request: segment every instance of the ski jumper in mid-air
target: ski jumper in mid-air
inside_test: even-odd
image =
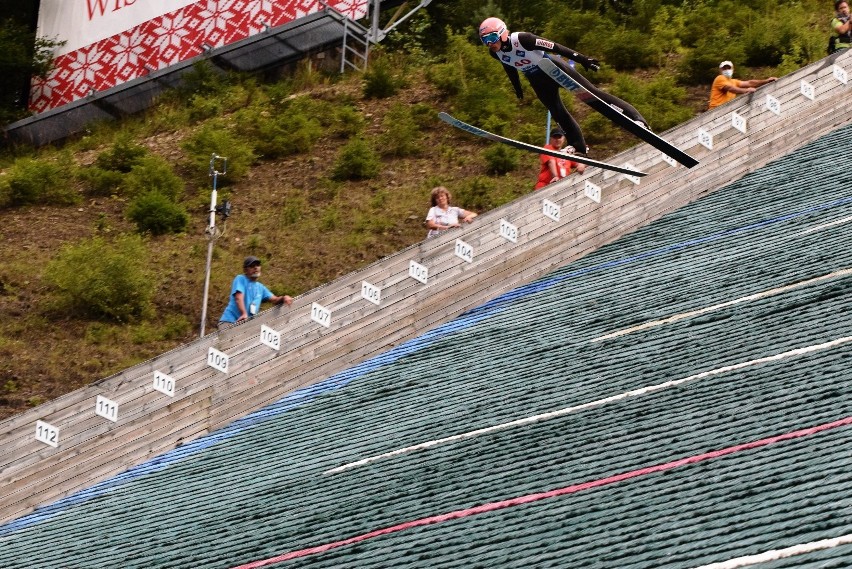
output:
[[[531,33],[523,32],[509,33],[504,22],[498,18],[490,17],[483,21],[479,28],[479,34],[482,41],[489,49],[492,56],[502,63],[519,99],[524,96],[519,77],[519,71],[524,74],[539,99],[549,111],[566,135],[568,143],[581,153],[587,153],[588,149],[579,125],[566,109],[560,97],[560,86],[546,75],[536,64],[543,58],[547,58],[569,75],[571,79],[607,103],[619,109],[625,116],[647,128],[649,124],[634,107],[617,97],[596,88],[588,80],[558,57],[549,58],[548,53],[553,53],[567,58],[580,64],[587,70],[599,70],[599,63],[596,59],[585,56],[571,49]]]

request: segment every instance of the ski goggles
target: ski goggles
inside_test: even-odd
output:
[[[490,46],[500,40],[500,32],[492,32],[481,36],[482,41],[486,46]]]

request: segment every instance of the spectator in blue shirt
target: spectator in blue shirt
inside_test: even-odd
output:
[[[276,296],[258,280],[261,274],[261,260],[254,256],[249,256],[244,261],[244,274],[238,275],[234,278],[228,304],[218,324],[218,329],[223,330],[245,321],[255,316],[259,311],[262,302],[269,301],[278,305],[284,304],[291,306],[293,299],[288,295]]]

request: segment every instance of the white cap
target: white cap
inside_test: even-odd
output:
[[[734,67],[732,62],[727,60],[724,61],[723,61],[719,64],[719,68],[723,68],[727,66],[732,68]]]

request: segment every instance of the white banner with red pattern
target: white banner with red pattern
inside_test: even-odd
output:
[[[55,52],[54,68],[46,79],[35,78],[31,89],[30,109],[35,112],[42,112],[106,89],[200,54],[204,46],[219,47],[245,38],[264,30],[266,26],[275,27],[318,11],[323,6],[316,0],[41,0],[38,36],[67,42]],[[366,16],[368,0],[331,0],[329,4],[353,20]]]

